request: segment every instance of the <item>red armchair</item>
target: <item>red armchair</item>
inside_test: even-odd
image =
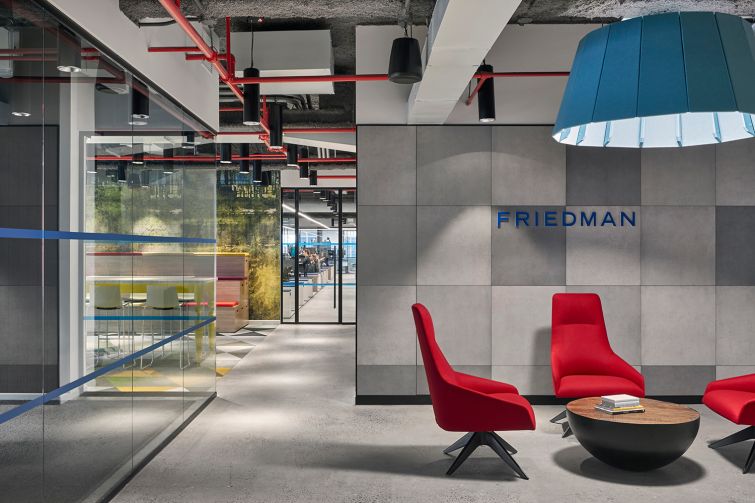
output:
[[[709,444],[709,447],[715,449],[755,438],[755,374],[750,374],[711,382],[706,388],[703,398],[703,403],[715,412],[736,424],[748,426],[746,428],[725,438]],[[744,466],[743,473],[748,473],[755,460],[755,444],[753,444]]]
[[[445,358],[436,341],[432,319],[428,310],[422,304],[413,304],[412,310],[430,392],[436,423],[445,431],[468,432],[443,452],[447,454],[463,447],[446,474],[453,474],[478,446],[487,445],[524,480],[528,478],[512,457],[517,451],[494,431],[534,430],[536,422],[533,410],[528,401],[520,395],[514,386],[454,371]]]
[[[628,394],[640,397],[645,396],[644,377],[630,365],[613,352],[608,339],[599,295],[592,293],[562,293],[553,295],[552,304],[552,327],[551,354],[552,376],[555,395],[560,398],[580,398],[613,394]],[[565,418],[566,414],[564,410],[550,421],[555,423]],[[567,423],[563,423],[564,438],[572,433]]]

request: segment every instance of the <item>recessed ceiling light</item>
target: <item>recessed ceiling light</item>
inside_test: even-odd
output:
[[[67,73],[77,73],[83,71],[80,67],[72,65],[60,65],[56,67],[59,71]]]
[[[14,116],[21,117],[30,117],[31,115],[31,113],[18,111],[14,111],[10,113]]]

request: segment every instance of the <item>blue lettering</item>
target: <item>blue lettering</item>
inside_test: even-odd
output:
[[[524,226],[529,226],[529,215],[527,212],[523,211],[516,211],[515,215],[516,227],[519,228],[520,224],[522,221]]]
[[[554,211],[546,211],[544,215],[544,222],[545,226],[556,226],[557,224],[556,216],[556,212]]]
[[[614,226],[616,226],[616,223],[610,211],[607,211],[605,214],[601,223],[601,226],[605,226],[609,223]]]
[[[562,225],[565,226],[573,226],[576,222],[576,215],[572,212],[568,211],[564,211],[562,214]],[[567,217],[571,217],[571,221],[567,222]]]
[[[580,211],[580,226],[595,226],[597,221],[597,217],[596,212],[590,212],[589,217],[587,215],[584,211]]]
[[[621,213],[621,226],[625,226],[625,221],[628,222],[633,228],[636,224],[636,215],[635,211],[631,211],[631,219],[628,214],[623,211]]]
[[[499,211],[497,215],[498,221],[498,228],[502,227],[501,226],[501,223],[510,221],[509,220],[509,216],[510,212],[508,211]]]

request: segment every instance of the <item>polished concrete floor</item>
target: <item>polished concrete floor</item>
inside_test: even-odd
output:
[[[709,412],[704,406],[694,405],[703,414],[699,436],[684,458],[662,469],[646,473],[632,473],[613,469],[590,457],[574,438],[561,439],[561,428],[546,421],[558,411],[557,407],[535,406],[539,426],[536,432],[510,432],[503,436],[519,450],[516,458],[531,480],[518,480],[492,452],[482,447],[451,478],[444,475],[452,460],[441,451],[459,435],[442,431],[435,425],[430,406],[354,406],[354,327],[281,325],[241,361],[229,375],[218,382],[218,398],[122,490],[115,502],[479,502],[502,501],[529,502],[745,502],[754,501],[755,473],[743,475],[740,468],[751,445],[733,446],[718,452],[706,447],[709,442],[733,432],[737,428]]]

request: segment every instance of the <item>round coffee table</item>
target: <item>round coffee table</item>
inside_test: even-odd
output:
[[[644,398],[640,400],[646,412],[612,415],[594,409],[601,401],[598,396],[571,401],[566,407],[569,424],[575,436],[582,446],[596,458],[610,465],[627,470],[638,471],[652,470],[666,465],[676,460],[687,450],[694,440],[699,428],[699,413],[686,406]]]

